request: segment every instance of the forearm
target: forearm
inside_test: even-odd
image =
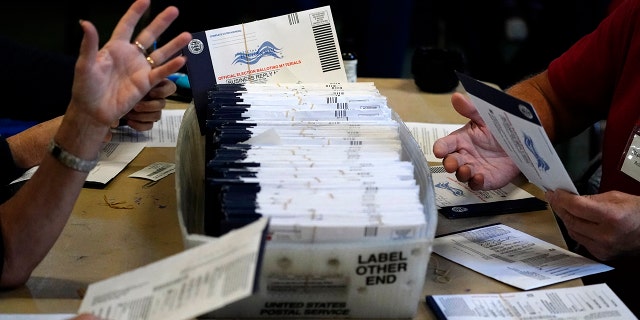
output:
[[[506,92],[516,97],[533,105],[551,141],[556,142],[567,139],[583,131],[590,123],[588,112],[576,112],[560,100],[553,89],[547,75],[547,71],[538,74],[526,79],[507,89]]]
[[[36,125],[24,131],[12,136],[7,139],[15,165],[19,168],[26,169],[39,165],[44,157],[47,145],[58,129],[62,120],[62,116],[56,118]]]
[[[1,287],[11,287],[25,283],[33,270],[46,255],[56,241],[67,222],[76,200],[83,186],[88,173],[75,170],[66,166],[45,151],[45,156],[37,171],[12,198],[0,206],[1,227],[4,241],[5,262],[0,281]],[[102,145],[102,138],[109,127],[94,126],[80,117],[70,117],[68,121],[64,121],[55,137],[56,142],[69,152],[82,159],[91,160],[96,158]]]
[[[554,99],[553,94],[548,92],[551,88],[548,82],[546,71],[529,78],[525,79],[506,90],[507,93],[531,104],[535,109],[551,141],[554,141],[558,135],[556,123],[557,121],[555,111],[552,107],[551,103],[548,99]]]

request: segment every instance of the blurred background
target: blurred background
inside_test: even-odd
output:
[[[153,16],[168,5],[177,5],[182,14],[160,40],[159,44],[183,30],[197,32],[262,19],[326,5],[330,5],[342,51],[354,52],[358,58],[358,77],[411,78],[411,58],[417,47],[424,46],[437,47],[460,51],[463,55],[465,72],[475,78],[496,84],[504,89],[520,79],[543,70],[553,58],[560,54],[579,38],[594,29],[614,4],[609,0],[487,0],[483,1],[463,0],[434,1],[428,0],[378,0],[358,1],[318,0],[244,1],[230,4],[236,10],[229,10],[218,1],[172,0],[152,0],[152,7],[146,18]],[[81,35],[77,20],[86,19],[95,23],[101,33],[101,42],[106,41],[118,19],[131,3],[131,0],[83,1],[28,0],[24,1],[5,1],[0,4],[0,34],[21,42],[58,53],[77,55]],[[578,175],[584,168],[586,159],[592,157],[595,134],[587,132],[572,141],[556,146],[571,175]]]
[[[194,32],[243,23],[326,5],[331,7],[342,51],[352,51],[358,55],[358,75],[364,77],[394,77],[411,78],[411,55],[417,46],[432,46],[460,50],[465,58],[467,73],[476,78],[494,83],[504,88],[527,75],[544,69],[550,60],[564,50],[581,36],[591,31],[607,13],[610,0],[492,0],[484,1],[462,0],[433,1],[425,0],[378,0],[356,1],[319,0],[242,1],[235,11],[224,10],[219,2],[187,0],[152,0],[152,16],[169,5],[177,5],[182,14],[163,38],[168,38],[183,30]],[[76,55],[80,39],[80,29],[77,24],[78,19],[87,19],[95,23],[101,33],[101,40],[106,41],[116,21],[133,1],[127,0],[95,1],[61,1],[32,0],[28,1],[7,1],[0,3],[0,34],[47,49]]]

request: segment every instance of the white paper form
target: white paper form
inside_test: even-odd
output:
[[[437,237],[434,239],[433,252],[487,276],[510,285],[524,290],[528,290],[593,274],[612,270],[613,268],[584,257],[562,248],[546,242],[503,224],[496,224]]]
[[[146,145],[143,143],[120,143],[108,142],[100,152],[98,164],[89,173],[87,177],[86,182],[89,186],[94,185],[105,185],[121,172],[142,150]],[[29,180],[38,169],[39,165],[28,170],[20,177],[12,182],[13,183]]]
[[[577,190],[542,126],[535,110],[529,103],[520,100],[474,79],[462,73],[458,73],[458,77],[489,129],[505,151],[512,159],[528,180],[544,191],[562,189],[577,194]]]
[[[433,181],[436,193],[436,204],[438,208],[454,206],[459,206],[477,203],[487,203],[522,199],[535,197],[533,195],[511,183],[501,188],[494,190],[471,190],[466,183],[458,181],[454,173],[449,173],[445,171],[443,166],[433,166],[431,168]]]
[[[152,129],[147,131],[137,131],[127,126],[124,126],[112,129],[112,142],[145,143],[147,147],[176,147],[178,133],[185,110],[179,109],[167,109],[162,111],[161,119],[155,123]]]
[[[444,124],[432,123],[410,122],[406,122],[406,124],[413,136],[422,150],[428,162],[441,162],[442,159],[437,158],[433,153],[433,145],[435,141],[450,134],[452,132],[464,126],[464,124]]]
[[[242,228],[233,230],[221,237],[148,265],[90,285],[77,313],[91,313],[105,319],[170,319],[174,320],[191,319],[251,295],[256,289],[256,275],[260,267],[259,263],[269,219],[262,218]]]
[[[437,315],[439,319],[456,320],[489,319],[556,319],[560,320],[595,319],[637,319],[629,309],[606,284],[594,284],[594,285],[566,288],[510,293],[482,294],[435,295],[427,297],[427,303]]]

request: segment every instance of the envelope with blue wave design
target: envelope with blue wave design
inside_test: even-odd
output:
[[[181,51],[187,58],[187,65],[189,80],[198,117],[202,119],[208,102],[208,93],[216,84],[229,83],[234,84],[257,83],[346,83],[347,80],[332,14],[329,5],[236,25],[192,33],[193,40]]]
[[[530,103],[523,101],[474,79],[467,75],[457,72],[458,77],[487,126],[503,148],[530,182],[545,191],[550,190],[562,189],[577,194],[577,190],[542,126],[537,113]]]

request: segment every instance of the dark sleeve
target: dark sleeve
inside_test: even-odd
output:
[[[4,265],[4,244],[2,232],[2,230],[0,227],[0,278],[2,275],[2,273]]]
[[[0,108],[0,118],[8,118],[16,120],[39,121],[45,121],[64,114],[71,97],[71,93],[76,57],[66,55],[52,51],[46,51],[36,47],[20,43],[5,36],[0,35],[0,61],[7,61],[3,66],[3,93],[20,99],[21,108]]]
[[[0,186],[4,187],[12,181],[21,176],[26,170],[23,169],[16,166],[10,149],[5,137],[0,136],[0,168],[2,168],[0,171]],[[0,199],[0,203],[4,202],[6,199]]]

